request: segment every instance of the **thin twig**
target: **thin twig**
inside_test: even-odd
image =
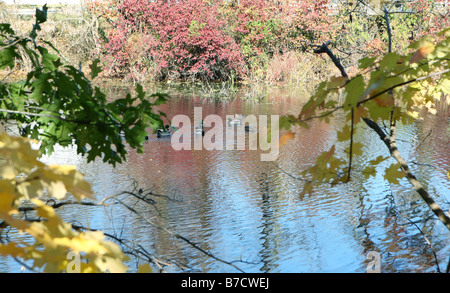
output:
[[[389,18],[389,13],[388,11],[384,6],[383,10],[386,23],[388,36],[388,51],[389,53],[392,52],[392,35],[390,23]]]
[[[350,143],[349,156],[349,160],[348,173],[346,182],[349,182],[351,178],[352,161],[353,153],[353,144],[354,126],[354,108],[352,108],[351,111],[351,122],[350,139]]]
[[[391,131],[394,139],[389,138],[375,122],[368,118],[362,118],[367,125],[379,135],[380,139],[384,142],[393,158],[396,159],[409,182],[430,208],[444,225],[450,230],[450,218],[435,201],[432,196],[428,194],[424,187],[411,172],[406,162],[398,151],[395,139],[395,124],[391,126]],[[441,75],[450,72],[450,68],[439,72],[434,72],[428,75],[406,81],[392,86],[357,103],[357,107],[368,101],[369,101],[385,93],[389,92],[398,87],[414,82],[423,80],[435,76]],[[328,48],[329,41],[321,46],[321,50],[318,51],[318,53],[324,52],[328,54],[335,66],[341,70],[342,77],[349,78],[339,61]]]
[[[126,204],[124,202],[117,198],[114,199],[117,200],[117,201],[130,211],[145,221],[152,226],[169,234],[177,238],[182,240],[188,244],[201,252],[206,255],[220,262],[224,263],[233,267],[239,271],[243,273],[245,272],[237,266],[231,262],[226,261],[221,259],[213,254],[205,250],[200,247],[195,243],[189,239],[181,235],[157,224],[151,221],[145,217],[140,213]],[[108,199],[110,198],[112,197],[108,197]]]

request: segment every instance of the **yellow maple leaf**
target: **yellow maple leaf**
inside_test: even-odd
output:
[[[354,112],[354,116],[353,120],[354,124],[356,124],[360,122],[361,118],[365,118],[368,117],[368,111],[365,107],[361,106],[358,106]]]
[[[351,130],[350,125],[347,124],[341,129],[342,130],[337,132],[337,137],[338,141],[345,141],[349,139],[350,137]]]
[[[414,53],[409,62],[412,64],[415,63],[419,62],[421,60],[426,58],[426,54],[427,55],[434,51],[435,47],[433,44],[429,43],[426,44],[422,46]]]
[[[19,247],[16,243],[12,242],[8,242],[10,243],[0,245],[0,254],[6,256],[19,257],[23,257],[26,253],[26,249],[23,247]]]
[[[295,137],[295,133],[291,132],[289,132],[285,134],[279,139],[279,147],[280,147],[286,144],[288,140],[293,139]]]
[[[61,181],[64,185],[65,189],[69,192],[76,198],[79,200],[85,198],[93,198],[93,193],[90,184],[84,180],[84,176],[79,172],[77,171],[75,166],[63,165],[64,166],[54,165],[50,165],[45,168],[45,176],[50,179],[57,181]],[[66,190],[57,189],[56,191],[58,196],[64,195]]]
[[[139,265],[138,270],[137,272],[140,273],[152,273],[152,269],[148,263],[144,263],[146,264]]]
[[[387,180],[391,183],[394,184],[399,184],[398,178],[399,179],[405,177],[405,175],[403,171],[399,170],[400,169],[400,165],[397,163],[392,163],[391,166],[386,169],[384,177]]]

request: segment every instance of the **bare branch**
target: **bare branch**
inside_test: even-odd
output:
[[[399,163],[401,168],[406,175],[406,177],[415,190],[422,198],[426,202],[429,207],[435,214],[442,223],[450,230],[450,218],[434,200],[431,195],[430,196],[424,187],[411,172],[407,164],[401,155],[397,148],[395,140],[389,138],[381,129],[376,123],[369,119],[363,117],[363,119],[368,126],[375,131],[388,148],[391,155]]]
[[[174,236],[174,237],[182,240],[186,243],[198,250],[204,254],[220,262],[224,263],[233,267],[239,271],[244,273],[244,271],[231,262],[226,261],[221,259],[210,252],[207,251],[203,249],[195,243],[189,239],[179,234],[159,225],[143,216],[143,215],[119,199],[115,198],[117,201],[130,211],[145,221],[152,226],[169,234],[170,235]],[[113,197],[109,197],[106,199],[110,199]],[[104,202],[104,200],[101,201]]]
[[[342,76],[348,78],[348,76],[340,61],[339,60],[332,52],[328,47],[328,46],[330,43],[330,41],[326,42],[328,43],[325,43],[314,50],[314,53],[320,54],[322,53],[326,53],[331,59],[334,64],[340,71]]]
[[[411,172],[406,162],[398,151],[395,139],[395,124],[391,124],[391,130],[392,136],[390,139],[373,120],[366,118],[362,118],[365,123],[373,130],[375,131],[388,148],[391,155],[400,165],[408,180],[415,190],[422,198],[443,224],[450,230],[450,218],[435,201],[432,196],[428,194],[424,187]],[[426,79],[434,76],[438,76],[446,73],[450,71],[450,68],[439,72],[434,72],[428,75],[406,81],[392,86],[357,103],[357,107],[364,103],[377,97],[398,87],[414,82]],[[342,76],[348,78],[348,76],[339,61],[328,48],[328,42],[322,45],[318,53],[324,52],[328,54],[332,61],[341,71]]]

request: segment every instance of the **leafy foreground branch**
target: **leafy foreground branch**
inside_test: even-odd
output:
[[[414,189],[421,197],[426,203],[433,212],[444,225],[450,230],[450,218],[436,202],[433,198],[427,191],[417,178],[413,174],[410,169],[408,165],[398,150],[397,145],[395,138],[396,129],[394,124],[391,127],[391,135],[389,138],[378,125],[371,120],[367,118],[363,118],[364,122],[372,129],[376,132],[387,147],[392,157],[399,163],[402,170],[405,174],[407,179]]]
[[[67,205],[107,206],[107,200],[114,199],[155,227],[172,235],[212,258],[230,265],[240,271],[232,262],[227,262],[204,250],[187,238],[152,222],[121,200],[118,195],[107,197],[97,203],[89,200],[95,200],[90,185],[74,166],[47,165],[38,160],[42,155],[51,153],[56,144],[63,146],[76,144],[78,154],[87,156],[88,162],[100,157],[105,162],[115,165],[126,158],[125,144],[141,153],[148,128],[161,128],[163,113],[154,111],[154,107],[166,102],[167,94],[147,95],[138,83],[135,98],[129,94],[124,98],[108,102],[105,94],[97,87],[93,87],[91,82],[101,71],[96,60],[90,66],[90,80],[79,69],[63,63],[58,55],[50,53],[48,48],[59,53],[52,44],[37,38],[42,23],[46,22],[47,6],[36,10],[36,21],[28,37],[18,37],[8,24],[0,24],[0,69],[16,67],[16,60],[25,58],[31,61],[32,67],[25,81],[6,83],[0,80],[0,119],[3,125],[12,121],[23,137],[10,136],[0,124],[0,228],[8,227],[25,235],[19,239],[7,239],[0,237],[0,255],[12,257],[30,270],[41,272],[67,272],[71,261],[68,255],[72,251],[80,256],[79,272],[125,272],[129,269],[125,264],[129,258],[115,242],[119,243],[127,249],[128,254],[143,257],[147,262],[139,267],[137,271],[150,272],[150,262],[161,268],[165,263],[157,259],[140,246],[127,240],[95,230],[65,222],[56,212],[57,208]],[[123,192],[119,195],[130,195],[147,204],[154,204],[148,193]],[[41,145],[39,150],[32,149],[31,144],[37,142]],[[35,218],[29,218],[27,212],[34,214]],[[75,200],[65,198],[69,193]]]
[[[50,154],[56,144],[67,146],[75,143],[78,154],[87,156],[89,162],[100,156],[103,161],[114,165],[126,159],[126,144],[141,153],[143,144],[147,135],[146,128],[155,130],[162,127],[164,114],[153,109],[157,106],[166,102],[168,95],[155,93],[149,96],[139,83],[135,89],[135,97],[128,93],[125,98],[116,99],[110,102],[100,88],[92,85],[91,80],[95,79],[102,69],[98,65],[100,60],[94,60],[90,66],[90,76],[88,77],[79,69],[62,61],[56,48],[50,43],[37,37],[47,18],[47,9],[45,5],[42,10],[37,8],[36,21],[28,37],[19,37],[7,22],[0,25],[0,70],[9,67],[11,71],[17,66],[18,60],[30,60],[32,69],[27,73],[26,81],[10,82],[0,81],[0,119],[4,121],[14,121],[22,136],[38,140],[43,154]]]
[[[135,204],[130,205],[127,197],[131,197],[140,202],[150,205],[158,212],[155,198],[163,198],[173,201],[177,200],[164,195],[138,189],[136,183],[134,189],[108,196],[97,202],[92,201],[92,197],[80,197],[74,200],[63,197],[59,198],[51,197],[45,203],[35,198],[27,198],[27,204],[10,210],[11,217],[0,214],[1,218],[5,220],[0,226],[20,230],[34,237],[36,241],[32,246],[22,241],[16,241],[7,237],[0,237],[0,254],[12,257],[29,270],[33,271],[54,272],[67,272],[71,266],[67,256],[70,251],[83,255],[81,266],[78,271],[85,273],[98,272],[125,272],[129,269],[123,264],[132,256],[139,260],[138,272],[151,272],[150,263],[164,272],[165,267],[175,266],[181,269],[189,269],[187,265],[164,260],[146,250],[142,245],[131,240],[73,223],[66,223],[57,215],[55,210],[61,207],[71,205],[80,205],[92,207],[107,207],[111,205],[119,204],[151,226],[178,239],[216,261],[221,262],[243,272],[235,263],[244,261],[225,261],[210,252],[203,249],[193,241],[182,235],[172,231],[152,220],[134,208]],[[53,181],[55,185],[67,186],[75,179],[68,175],[63,182]],[[32,185],[38,185],[51,179],[49,178],[34,176]],[[86,189],[84,193],[89,194],[89,184],[79,177],[78,187],[84,181]],[[54,252],[59,252],[57,256],[49,257]],[[34,262],[31,266],[26,263],[30,260]],[[60,166],[64,168],[71,168],[68,166]],[[75,176],[81,176],[76,171]],[[48,196],[55,196],[51,192]],[[41,259],[38,263],[35,258]]]
[[[0,167],[0,217],[6,224],[12,228],[32,236],[32,241],[23,239],[0,244],[0,254],[4,256],[10,256],[16,259],[33,260],[32,269],[41,269],[45,272],[58,272],[65,271],[69,263],[66,254],[70,251],[84,255],[85,261],[80,264],[80,272],[125,272],[127,268],[123,263],[127,258],[116,244],[106,240],[103,233],[96,231],[90,231],[83,233],[75,231],[70,224],[62,220],[51,206],[38,199],[46,193],[50,198],[63,199],[69,191],[77,201],[93,197],[90,185],[85,181],[82,174],[75,170],[73,166],[46,165],[38,160],[39,152],[32,149],[29,140],[21,137],[12,137],[5,133],[0,133],[0,157],[2,161]],[[19,207],[24,201],[31,202],[38,218],[46,219],[42,221],[28,221],[20,217]]]
[[[337,134],[338,142],[348,144],[346,151],[348,160],[339,157],[334,145],[320,156],[313,167],[303,172],[304,176],[309,175],[313,180],[307,181],[302,194],[311,192],[313,183],[332,183],[347,182],[351,179],[352,157],[362,154],[361,148],[363,144],[354,141],[356,125],[362,121],[374,131],[388,148],[390,156],[397,160],[386,170],[385,177],[390,183],[398,184],[400,178],[406,177],[408,181],[442,223],[450,230],[450,216],[445,212],[428,192],[412,172],[398,150],[396,140],[396,123],[410,124],[419,117],[418,111],[422,108],[426,108],[429,113],[436,113],[436,104],[445,99],[450,93],[450,28],[440,32],[438,40],[426,37],[414,43],[409,47],[414,51],[404,55],[390,52],[379,60],[372,58],[364,58],[359,61],[361,72],[350,79],[338,59],[328,47],[329,41],[316,49],[316,53],[326,53],[340,70],[342,76],[333,78],[329,81],[321,84],[316,92],[305,105],[298,116],[291,115],[284,117],[281,126],[289,130],[294,123],[308,128],[306,121],[313,119],[323,119],[327,121],[339,110],[344,111],[347,118],[346,124]],[[364,177],[376,176],[376,166],[387,158],[381,156],[369,163],[363,171]],[[378,125],[376,121],[389,121],[389,135]],[[338,95],[343,95],[344,101],[342,105],[338,106],[334,98]],[[289,132],[283,140],[294,137],[293,133]]]
[[[70,65],[63,64],[58,56],[49,52],[48,48],[58,52],[53,45],[37,38],[39,31],[47,16],[47,6],[36,10],[36,20],[28,37],[18,37],[8,23],[0,24],[0,69],[7,67],[14,68],[18,60],[24,58],[30,60],[33,66],[25,81],[6,83],[0,80],[0,118],[3,123],[13,121],[22,135],[36,140],[10,136],[0,126],[0,218],[4,224],[29,236],[15,241],[2,242],[0,246],[0,255],[10,256],[17,260],[32,261],[30,269],[48,272],[59,272],[66,271],[69,261],[66,257],[69,251],[84,256],[80,266],[80,272],[123,272],[127,270],[124,262],[127,258],[118,245],[105,239],[104,234],[98,231],[89,231],[82,233],[74,230],[71,225],[60,218],[52,207],[40,199],[47,197],[58,200],[64,198],[68,192],[78,201],[94,197],[91,188],[74,166],[47,165],[38,160],[43,153],[51,153],[55,144],[66,146],[76,142],[78,154],[87,155],[89,161],[102,156],[104,161],[114,165],[125,157],[125,141],[132,147],[140,149],[146,133],[144,127],[159,123],[162,119],[150,109],[153,105],[165,101],[163,96],[153,104],[146,100],[141,87],[137,87],[138,97],[123,99],[108,103],[104,94],[96,87],[92,87],[90,80],[79,70]],[[20,211],[24,203],[32,204],[38,218],[46,220],[38,221],[29,221],[20,217]],[[100,70],[95,61],[91,66],[91,78],[95,78]],[[41,142],[40,151],[31,149],[31,143]],[[126,139],[122,140],[121,132]]]

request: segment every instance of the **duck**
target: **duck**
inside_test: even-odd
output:
[[[236,114],[235,113],[234,118],[228,118],[228,124],[231,125],[240,125],[242,122],[242,120],[244,116],[241,114]]]
[[[165,129],[159,129],[157,130],[157,134],[156,134],[158,138],[164,137],[168,137],[171,136],[170,126],[169,125],[165,125]]]
[[[252,125],[245,125],[244,127],[244,131],[247,132],[256,133],[258,132],[257,127],[258,126]]]
[[[195,126],[194,129],[194,134],[196,134],[204,136],[204,126],[203,121],[202,119],[198,126]]]

